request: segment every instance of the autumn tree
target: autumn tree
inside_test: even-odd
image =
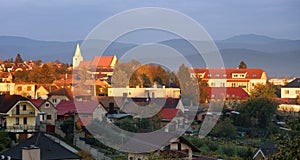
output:
[[[247,67],[246,63],[243,61],[241,61],[238,67],[240,69],[246,69]]]
[[[15,61],[15,65],[20,64],[18,63],[23,63],[23,61],[20,54],[18,53],[16,56]]]

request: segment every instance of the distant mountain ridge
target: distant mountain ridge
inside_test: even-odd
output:
[[[291,77],[300,75],[299,69],[300,67],[300,40],[278,39],[260,35],[250,34],[240,35],[223,40],[217,40],[215,42],[224,60],[225,67],[237,67],[240,61],[244,60],[249,68],[264,68],[269,76]],[[76,44],[83,42],[79,40],[75,41],[62,42],[58,41],[47,41],[35,40],[23,37],[9,36],[0,36],[0,58],[4,60],[15,57],[17,53],[21,54],[23,59],[28,60],[32,59],[33,60],[40,59],[45,62],[59,60],[63,62],[71,63]],[[181,39],[172,39],[170,40],[160,42],[161,44],[169,46],[177,50],[181,53],[193,64],[198,64],[194,67],[205,67],[205,64],[194,47],[185,40]],[[131,43],[127,43],[113,42],[109,48],[105,51],[105,55],[116,55],[120,57],[129,50],[138,45]],[[95,47],[89,49],[82,52],[98,53]],[[105,41],[101,40],[95,40],[95,45],[100,45]],[[92,57],[83,57],[86,59],[90,59]],[[195,42],[198,43],[208,43],[206,42]]]

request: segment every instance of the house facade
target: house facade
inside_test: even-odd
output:
[[[300,95],[300,78],[297,78],[295,79],[289,83],[285,85],[281,88],[281,98],[297,98],[298,95]]]
[[[131,97],[148,98],[146,97],[155,98],[180,98],[180,89],[178,88],[159,88],[156,87],[152,88],[108,88],[108,96],[115,97]]]
[[[36,132],[40,121],[43,120],[40,116],[40,111],[31,103],[29,99],[26,98],[19,95],[0,95],[0,108],[2,127],[4,127],[8,132],[19,133],[29,133]],[[28,136],[27,134],[24,135]]]
[[[258,84],[266,84],[267,80],[267,76],[265,71],[261,69],[254,68],[240,69],[227,68],[225,69],[209,69],[199,68],[195,68],[190,70],[191,74],[192,77],[201,79],[207,82],[209,87],[240,87],[244,89],[249,94],[254,87],[254,86]]]
[[[20,95],[24,97],[28,97],[33,98],[35,97],[36,85],[35,83],[24,83],[18,82],[20,83],[15,83],[15,89],[14,94]]]

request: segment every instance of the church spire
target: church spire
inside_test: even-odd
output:
[[[78,66],[81,60],[82,61],[83,61],[83,57],[82,57],[79,44],[77,44],[75,52],[73,58],[73,69],[78,67]]]

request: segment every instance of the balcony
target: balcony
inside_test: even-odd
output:
[[[16,112],[12,113],[12,116],[17,117],[25,117],[23,116],[27,117],[31,116],[35,116],[35,112],[33,111],[21,111],[21,112],[17,114]]]
[[[6,126],[6,131],[9,132],[36,132],[37,130],[36,126],[32,125],[15,125],[11,126]]]

